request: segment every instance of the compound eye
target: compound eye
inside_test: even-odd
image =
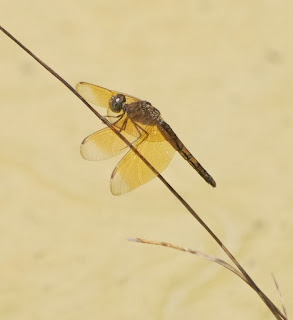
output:
[[[112,112],[118,113],[122,110],[123,104],[126,100],[124,95],[120,94],[118,94],[112,97],[111,98],[109,102],[109,106],[110,106]]]

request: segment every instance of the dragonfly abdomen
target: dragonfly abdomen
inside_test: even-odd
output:
[[[174,132],[170,126],[164,121],[160,121],[162,122],[160,123],[163,128],[162,133],[168,142],[174,147],[176,151],[178,151],[183,158],[188,161],[188,162],[202,177],[208,183],[214,187],[216,187],[216,183],[212,177],[209,174],[196,159],[189,151],[184,145]]]
[[[210,175],[202,166],[196,159],[188,150],[184,145],[183,148],[180,150],[177,151],[182,155],[182,157],[186,159],[191,166],[203,177],[205,181],[214,187],[216,187],[216,183],[212,177]]]

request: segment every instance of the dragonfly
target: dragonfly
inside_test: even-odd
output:
[[[212,186],[216,188],[216,183],[210,175],[187,149],[171,128],[162,118],[159,110],[154,107],[150,102],[117,91],[111,90],[93,84],[81,82],[76,85],[76,90],[87,102],[107,109],[107,118],[112,124],[160,174],[167,167],[176,151],[197,171],[204,180]],[[110,188],[113,195],[120,195],[130,191],[148,182],[157,176],[131,148],[124,156],[117,165],[111,175]],[[80,149],[82,157],[87,160],[96,161],[110,158],[122,153],[129,148],[126,144],[111,128],[107,127],[96,132],[88,136],[82,141]]]

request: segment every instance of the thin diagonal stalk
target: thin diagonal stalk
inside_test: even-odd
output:
[[[181,251],[190,253],[201,257],[205,259],[220,265],[237,275],[239,277],[249,285],[251,284],[247,281],[247,280],[242,273],[232,266],[225,261],[214,256],[206,254],[203,252],[196,250],[184,247],[170,243],[161,241],[157,241],[145,239],[143,238],[136,237],[132,238],[128,238],[127,240],[129,241],[159,246],[175,249]]]
[[[129,148],[131,148],[136,155],[150,168],[172,193],[204,228],[213,238],[220,246],[233,262],[244,276],[253,288],[261,298],[278,320],[282,319],[287,320],[287,319],[282,313],[271,301],[259,288],[243,268],[232,254],[221,241],[192,208],[190,206],[177,192],[157,171],[129,142],[112,124],[95,110],[74,88],[65,80],[45,63],[41,60],[20,42],[6,30],[0,25],[0,29],[12,40],[33,58],[62,83],[76,96],[106,125],[111,128],[115,134],[119,136]]]
[[[225,261],[214,256],[210,255],[207,254],[200,251],[188,248],[183,247],[178,245],[175,245],[171,243],[159,241],[155,241],[141,238],[133,237],[135,238],[128,238],[128,241],[136,242],[146,244],[148,244],[170,248],[181,251],[190,253],[203,258],[210,261],[222,266],[235,274],[245,282],[252,288],[251,284],[245,277],[242,273],[232,266]],[[283,298],[281,293],[277,282],[273,274],[272,276],[277,289],[283,310],[284,313],[286,317],[288,317]]]
[[[272,277],[276,287],[279,297],[279,299],[281,303],[284,315],[288,318],[287,311],[285,305],[284,300],[282,295],[277,281],[274,275],[272,273]]]

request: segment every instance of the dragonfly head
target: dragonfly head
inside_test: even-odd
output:
[[[111,97],[110,101],[109,102],[109,106],[112,112],[118,113],[122,110],[123,106],[123,105],[126,101],[126,99],[124,95],[122,94],[118,94],[116,95]]]

